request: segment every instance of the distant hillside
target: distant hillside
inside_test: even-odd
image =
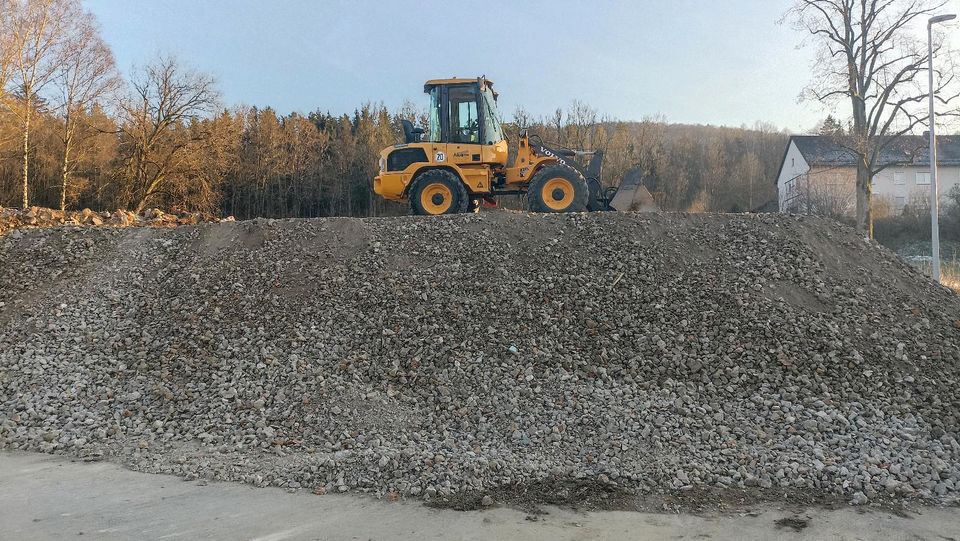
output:
[[[612,184],[628,169],[640,165],[648,176],[647,185],[663,208],[673,210],[739,212],[755,209],[776,197],[775,180],[789,135],[766,124],[759,124],[752,128],[736,128],[705,125],[671,124],[655,118],[638,122],[602,121],[577,121],[577,115],[571,112],[560,123],[539,121],[527,124],[530,130],[541,134],[544,138],[567,146],[590,149],[602,148],[606,151],[605,178]],[[515,132],[516,123],[510,126]]]

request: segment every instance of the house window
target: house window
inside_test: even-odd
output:
[[[791,158],[791,166],[792,168],[795,167],[795,158]]]
[[[898,171],[894,173],[894,184],[897,185],[905,185],[905,173],[901,171]]]
[[[931,182],[931,176],[930,172],[916,172],[916,185],[929,185]]]
[[[902,211],[906,204],[906,198],[902,196],[897,196],[895,199],[895,207],[898,212]]]

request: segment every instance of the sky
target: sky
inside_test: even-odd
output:
[[[173,54],[186,65],[215,75],[226,105],[271,106],[280,113],[322,111],[347,114],[366,101],[394,108],[409,100],[425,105],[422,83],[431,78],[488,76],[499,90],[501,115],[508,120],[518,105],[538,117],[579,99],[609,117],[630,121],[661,114],[669,122],[739,126],[763,121],[796,132],[808,130],[832,110],[798,98],[809,79],[814,49],[800,46],[805,36],[780,21],[792,0],[648,0],[618,1],[520,0],[469,2],[454,0],[84,0],[85,6],[97,16],[122,72],[127,73],[161,54]],[[960,0],[949,0],[956,13]]]

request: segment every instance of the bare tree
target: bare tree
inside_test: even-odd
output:
[[[519,131],[527,128],[533,123],[533,119],[529,112],[526,111],[522,106],[518,105],[515,109],[513,115],[513,121]]]
[[[29,207],[29,163],[31,124],[40,92],[55,76],[58,61],[57,57],[63,50],[61,46],[65,29],[82,14],[78,0],[9,0],[11,9],[10,22],[12,29],[10,36],[11,46],[9,52],[12,56],[11,67],[15,95],[19,103],[12,109],[19,118],[22,128],[22,204],[24,208]]]
[[[65,210],[71,175],[75,169],[76,163],[80,158],[78,144],[84,139],[97,135],[98,131],[90,129],[84,121],[87,117],[86,111],[109,94],[119,89],[120,81],[110,49],[100,36],[98,25],[91,14],[85,13],[68,30],[63,39],[64,50],[55,81],[60,93],[58,110],[62,119],[61,141],[63,145],[63,155],[61,166],[60,210]]]
[[[567,114],[567,123],[572,127],[573,135],[570,144],[576,148],[583,149],[592,146],[592,133],[597,123],[597,111],[585,103],[579,100],[574,100],[569,107]]]
[[[415,127],[419,127],[427,130],[429,126],[429,111],[425,108],[410,100],[405,100],[396,115],[398,119],[402,119],[410,121]]]
[[[825,103],[834,103],[838,100],[850,100],[853,121],[849,141],[850,150],[857,156],[856,219],[858,229],[871,238],[873,228],[871,206],[873,177],[887,165],[882,155],[899,137],[926,123],[929,118],[923,105],[929,94],[922,76],[927,70],[928,53],[925,44],[911,35],[912,28],[944,6],[946,1],[910,0],[798,0],[788,14],[799,30],[807,31],[819,50],[813,81],[806,90],[806,95]],[[942,65],[938,86],[933,90],[942,104],[949,104],[957,95],[951,91],[954,75],[952,58],[940,37],[934,47],[934,55]]]
[[[804,175],[797,179],[797,189],[795,197],[789,200],[787,211],[795,213],[811,215],[827,216],[839,220],[848,219],[855,209],[856,201],[855,185],[850,178],[846,182],[840,177],[820,178],[816,175]]]
[[[553,129],[556,136],[556,143],[562,146],[566,144],[566,141],[564,135],[564,117],[562,109],[557,108],[550,119],[550,125]]]
[[[126,200],[140,213],[154,197],[173,191],[164,189],[169,182],[191,182],[191,171],[186,171],[192,160],[191,152],[203,152],[202,143],[211,135],[203,129],[189,129],[199,118],[213,112],[217,106],[219,98],[214,79],[206,74],[186,69],[173,57],[161,57],[145,68],[132,82],[132,96],[121,103],[123,119],[121,129],[126,137],[125,166]]]

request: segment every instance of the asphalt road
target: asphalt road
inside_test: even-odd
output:
[[[960,509],[925,508],[905,518],[880,511],[849,508],[837,510],[783,509],[770,505],[727,515],[704,516],[621,512],[580,513],[551,507],[535,521],[519,510],[501,508],[469,512],[430,509],[417,502],[390,502],[354,495],[314,495],[308,492],[290,493],[277,489],[259,489],[242,484],[185,482],[179,478],[130,472],[115,464],[74,462],[63,457],[26,453],[0,453],[0,539],[33,540],[62,539],[238,539],[268,541],[295,540],[521,540],[680,539],[741,540],[794,539],[869,540],[960,540]],[[807,525],[797,531],[776,521],[798,518]]]

